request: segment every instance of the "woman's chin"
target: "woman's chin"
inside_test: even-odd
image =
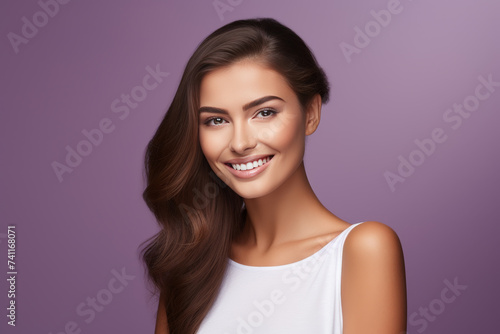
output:
[[[234,192],[236,193],[245,200],[249,200],[264,197],[272,193],[276,187],[271,189],[271,185],[267,184],[263,184],[259,182],[255,182],[254,184],[246,184],[240,185],[234,186],[236,185],[230,185]]]

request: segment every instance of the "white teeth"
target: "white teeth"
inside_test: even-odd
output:
[[[270,161],[270,157],[265,157],[267,158],[260,159],[244,164],[231,164],[232,168],[236,170],[240,170],[244,171],[246,170],[250,170],[257,167],[261,166]]]

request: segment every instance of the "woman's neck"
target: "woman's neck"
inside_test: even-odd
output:
[[[320,202],[314,193],[307,178],[303,161],[293,175],[282,185],[274,191],[266,196],[253,199],[246,199],[247,219],[244,229],[238,239],[242,243],[256,249],[261,252],[265,252],[271,248],[287,242],[294,241],[316,235],[325,229],[324,221],[327,216],[333,216]]]

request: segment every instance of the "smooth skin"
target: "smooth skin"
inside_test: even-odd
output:
[[[307,178],[303,161],[306,136],[315,132],[320,122],[322,100],[317,94],[304,111],[295,93],[279,73],[262,65],[258,61],[248,59],[216,70],[206,75],[202,81],[200,91],[199,139],[202,150],[213,171],[227,184],[244,199],[248,214],[244,230],[232,246],[230,258],[239,263],[252,266],[271,266],[287,264],[301,260],[315,253],[350,225],[327,210],[316,197]],[[344,244],[342,275],[342,302],[344,334],[399,334],[406,331],[406,288],[403,252],[398,236],[391,228],[379,222],[369,221],[359,225],[350,232]],[[267,167],[260,173],[250,178],[241,178],[233,174],[225,163],[229,160],[268,155],[273,156]],[[168,333],[161,296],[155,334]]]

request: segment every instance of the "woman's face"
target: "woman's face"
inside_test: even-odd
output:
[[[306,130],[306,115],[303,111],[296,95],[279,73],[250,60],[245,60],[211,72],[202,79],[200,90],[199,128],[199,139],[202,150],[213,171],[240,196],[247,199],[260,197],[270,193],[284,183],[297,169],[303,160]]]

